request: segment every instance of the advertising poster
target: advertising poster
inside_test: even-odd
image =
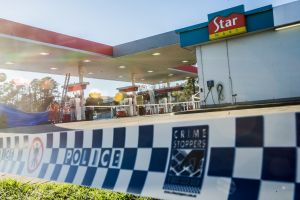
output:
[[[206,125],[201,126],[174,127],[172,131],[172,142],[171,153],[168,170],[163,189],[168,193],[175,193],[188,195],[193,196],[200,193],[205,169],[206,155],[207,154],[208,136],[209,127]]]

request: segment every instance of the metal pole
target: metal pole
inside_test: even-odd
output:
[[[207,104],[203,101],[205,98],[206,94],[205,79],[204,68],[203,57],[202,48],[201,46],[196,49],[197,64],[198,70],[198,75],[199,93],[199,97],[201,101],[205,104]],[[200,107],[201,109],[204,105],[200,103]]]
[[[230,65],[229,49],[228,46],[228,40],[226,40],[226,46],[227,62],[228,69],[229,83],[231,95],[231,100],[232,102],[230,103],[234,104],[235,100],[234,102],[234,97],[233,86],[231,74]]]

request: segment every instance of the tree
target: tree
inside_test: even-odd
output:
[[[55,80],[50,77],[47,76],[39,80],[40,79],[34,79],[30,84],[30,99],[32,100],[31,104],[33,108],[33,111],[45,111],[52,100],[56,99],[59,95],[58,86],[59,85]]]
[[[196,80],[192,78],[189,78],[183,85],[183,90],[178,92],[177,95],[178,101],[182,102],[185,101],[190,101],[192,97],[193,93],[194,95],[197,90],[198,92],[198,87],[199,86],[195,85]]]
[[[98,104],[98,106],[103,104],[103,99],[100,97],[96,98],[88,97],[86,100],[86,104],[84,105],[89,106],[97,106]]]
[[[188,79],[185,84],[184,87],[183,92],[186,99],[186,100],[190,100],[191,97],[193,93],[193,81],[192,79]]]
[[[0,102],[28,112],[38,112],[45,111],[52,100],[59,96],[58,86],[59,84],[52,78],[47,76],[41,79],[35,79],[31,81],[29,85],[15,85],[12,81],[8,82],[5,82],[0,85],[1,90],[0,91]]]
[[[6,82],[1,85],[0,102],[5,104],[10,105],[12,106],[16,104],[18,100],[16,99],[18,98],[17,96],[19,92],[20,88],[16,87],[12,82]]]

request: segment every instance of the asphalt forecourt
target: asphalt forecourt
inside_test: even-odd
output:
[[[14,134],[3,133],[0,137],[0,172],[41,179],[115,191],[162,199],[300,199],[299,193],[300,181],[299,151],[300,141],[300,106],[285,106],[281,107],[191,114],[171,116],[171,115],[110,120],[99,122],[82,122],[59,125],[65,127],[74,129],[58,132],[53,132],[29,134]]]

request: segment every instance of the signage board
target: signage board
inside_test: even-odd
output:
[[[210,40],[214,40],[231,36],[247,32],[245,16],[243,14],[237,13],[233,13],[225,17],[223,16],[217,16],[212,19],[209,23],[208,26],[209,34],[209,38]]]
[[[118,92],[133,92],[138,91],[138,88],[140,87],[136,86],[126,86],[128,87],[116,88],[120,91]]]
[[[88,83],[78,83],[70,85],[67,87],[67,91],[69,92],[72,92],[81,90],[85,90],[87,86]]]
[[[205,169],[205,165],[207,152],[208,140],[208,125],[203,125],[201,126],[196,126],[174,127],[172,131],[172,143],[170,160],[166,178],[164,184],[163,189],[168,193],[172,193],[190,196],[195,196],[200,193]]]

